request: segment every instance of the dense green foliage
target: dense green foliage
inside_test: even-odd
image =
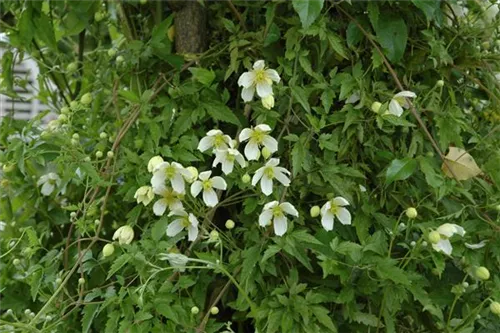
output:
[[[0,2],[1,29],[8,33],[10,50],[2,57],[1,94],[16,96],[15,87],[28,83],[11,70],[17,58],[31,56],[41,67],[38,96],[59,118],[42,129],[41,116],[28,123],[2,117],[0,128],[0,191],[1,301],[0,332],[353,332],[500,332],[500,291],[500,133],[499,44],[495,5],[481,0],[460,5],[445,1],[375,1],[343,2],[319,0],[267,1],[202,1],[208,18],[206,32],[209,45],[204,54],[176,54],[173,25],[176,13],[163,1],[7,1]],[[176,218],[152,211],[158,196],[146,206],[135,201],[135,192],[152,181],[147,162],[155,155],[223,177],[227,185],[215,207],[207,207],[201,194],[194,198],[186,184],[183,207],[200,221],[197,240],[190,242],[185,231],[169,238],[166,231]],[[200,152],[196,147],[209,130],[219,129],[236,141],[243,129],[267,123],[279,145],[273,156],[291,173],[289,188],[275,182],[269,197],[246,180],[267,162],[265,155],[225,176],[208,151]],[[259,60],[278,72],[281,80],[273,85],[274,107],[257,99],[245,104],[237,80]],[[264,206],[274,200],[291,203],[298,210],[298,218],[288,214],[288,229],[280,238],[274,228],[258,226]],[[353,223],[344,225],[337,218],[332,231],[321,226],[325,213],[338,213],[344,208],[318,209],[335,196],[348,201]],[[134,228],[133,241],[123,228],[120,240],[104,250],[118,228],[125,225]],[[436,249],[441,242],[447,242],[452,230],[450,256]],[[402,89],[417,94],[413,97],[391,101]],[[384,113],[395,108],[404,111],[401,116]],[[247,142],[236,142],[242,155]]]

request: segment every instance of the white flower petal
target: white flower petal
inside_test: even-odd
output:
[[[212,172],[210,171],[205,171],[200,173],[199,174],[199,179],[203,180],[204,181],[209,179],[211,175]]]
[[[249,139],[251,136],[253,132],[253,130],[249,128],[244,128],[239,135],[239,141],[242,142],[243,142]]]
[[[290,185],[290,180],[283,172],[275,170],[275,171],[274,175],[277,180],[283,185],[287,187]]]
[[[246,72],[241,75],[238,80],[238,86],[245,87],[243,88],[248,88],[252,86],[254,84],[255,80],[255,72],[251,71],[247,72]]]
[[[223,178],[219,176],[216,176],[211,179],[212,183],[212,187],[221,190],[226,190],[227,186],[227,184]]]
[[[415,98],[416,96],[417,95],[413,92],[409,91],[402,91],[398,93],[393,97],[400,97]]]
[[[343,225],[350,225],[351,223],[351,216],[350,212],[346,209],[341,207],[339,207],[336,216]]]
[[[224,160],[222,163],[222,170],[225,175],[232,173],[234,166],[234,162],[231,162],[227,160]]]
[[[484,240],[479,243],[475,244],[473,244],[465,243],[465,246],[470,249],[478,249],[482,248],[486,245],[487,241]]]
[[[55,189],[55,185],[47,181],[47,182],[44,183],[41,189],[41,193],[45,196],[49,196],[54,190]]]
[[[268,203],[264,206],[264,208],[262,209],[266,210],[270,210],[274,208],[279,205],[279,202],[277,201],[272,201]]]
[[[262,227],[264,227],[270,224],[271,220],[273,215],[271,210],[267,210],[265,208],[259,216],[259,225]]]
[[[266,166],[270,166],[275,167],[279,165],[279,159],[277,158],[271,158],[266,164]]]
[[[331,206],[331,201],[327,201],[321,208],[321,214],[324,215],[330,210]]]
[[[267,148],[268,148],[271,153],[273,153],[277,151],[278,149],[278,144],[277,140],[272,137],[268,135],[266,135],[263,140],[263,145]]]
[[[242,168],[246,167],[246,162],[244,158],[241,154],[239,154],[235,156],[235,159]]]
[[[245,147],[244,151],[245,157],[246,155],[247,160],[256,160],[259,158],[260,154],[259,148],[257,143],[252,140],[250,140]]]
[[[393,99],[390,101],[388,113],[399,117],[401,116],[403,112],[403,108],[401,106],[396,100]]]
[[[261,70],[265,68],[265,61],[263,60],[258,60],[254,63],[253,68],[255,70]]]
[[[206,136],[202,138],[199,143],[197,149],[203,152],[213,147],[214,141],[213,137],[209,136]]]
[[[283,210],[285,212],[290,215],[297,217],[298,217],[299,213],[298,212],[293,205],[288,202],[285,202],[280,205],[280,206]]]
[[[323,227],[326,231],[330,231],[333,230],[334,222],[334,216],[328,209],[323,215],[322,213],[322,218],[321,222]]]
[[[255,87],[253,86],[247,88],[243,88],[241,92],[241,96],[244,102],[248,102],[252,101],[253,98],[255,93]]]
[[[203,192],[203,199],[205,203],[208,207],[214,207],[216,206],[218,202],[218,198],[216,193],[213,189],[209,189],[204,191]]]
[[[202,182],[200,181],[196,181],[192,183],[191,188],[191,195],[194,197],[198,196],[198,195],[201,191],[203,187]]]
[[[333,199],[333,203],[338,206],[348,206],[349,204],[349,203],[345,198],[338,196],[340,197],[336,197]]]
[[[47,175],[42,175],[37,182],[37,186],[39,186],[45,183],[49,180],[49,176]]]
[[[154,214],[158,216],[162,216],[165,212],[167,207],[167,203],[165,199],[158,199],[153,206],[153,210]]]
[[[273,69],[267,69],[266,71],[265,69],[266,76],[273,81],[277,83],[281,82],[280,81],[280,77],[277,71]]]
[[[188,240],[190,241],[195,241],[198,235],[198,228],[195,226],[192,225],[187,228],[188,230]]]
[[[273,221],[274,231],[277,236],[281,236],[284,235],[287,230],[287,218],[283,215],[281,216],[275,217]]]
[[[432,245],[434,249],[435,250],[439,252],[440,251],[448,255],[451,255],[452,251],[452,246],[449,240],[447,239],[442,239],[437,243]]]
[[[267,132],[266,133],[271,131],[271,127],[269,125],[265,124],[260,124],[256,126],[255,125],[255,129],[263,132]]]
[[[184,194],[185,192],[185,186],[184,179],[181,174],[177,173],[171,180],[171,183],[173,190],[181,194]]]
[[[272,195],[273,187],[273,180],[265,175],[261,178],[260,184],[262,192],[267,196],[269,196],[271,193]]]
[[[166,232],[167,236],[172,237],[176,236],[178,234],[184,229],[182,225],[182,219],[176,219],[168,225]]]
[[[258,169],[252,178],[252,186],[255,186],[259,181],[262,177],[265,169],[265,167],[262,167]]]
[[[171,210],[183,210],[183,205],[181,201],[179,200],[175,200],[174,202],[170,203],[169,208]]]
[[[217,129],[211,129],[213,130],[209,130],[206,134],[208,136],[214,136],[218,134],[223,134],[223,132],[221,130]]]
[[[447,223],[445,223],[437,228],[438,233],[448,238],[453,236],[454,234],[458,234],[462,237],[465,233],[465,230],[460,226],[455,224]]]
[[[264,98],[272,94],[273,93],[271,84],[259,82],[256,86],[257,90],[257,93],[259,97]]]

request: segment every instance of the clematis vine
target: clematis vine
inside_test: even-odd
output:
[[[285,234],[287,230],[288,226],[288,222],[286,214],[296,217],[300,216],[298,212],[293,205],[288,202],[284,202],[280,204],[278,201],[273,201],[268,203],[264,206],[263,210],[259,217],[259,225],[263,227],[273,224],[274,231],[277,236],[281,236]]]
[[[322,206],[321,211],[322,220],[321,221],[323,228],[327,231],[333,230],[334,222],[335,217],[344,225],[351,225],[351,215],[349,211],[344,207],[349,205],[349,202],[344,198],[339,196],[327,202]]]
[[[280,77],[276,70],[266,68],[264,60],[257,60],[253,66],[253,70],[243,73],[238,80],[238,85],[243,88],[241,94],[242,98],[246,103],[252,100],[256,90],[258,96],[263,99],[273,94],[272,86],[273,82],[280,83]],[[270,103],[268,99],[266,103]]]
[[[188,231],[188,241],[195,241],[198,235],[198,225],[199,223],[195,216],[191,213],[188,213],[183,210],[175,210],[170,212],[168,216],[174,216],[178,217],[171,222],[168,226],[166,232],[167,236],[174,237],[185,229]]]
[[[449,240],[453,235],[457,234],[461,236],[464,236],[466,232],[462,227],[456,224],[445,223],[436,229],[436,230],[429,233],[429,239],[432,243],[432,247],[438,252],[442,252],[448,255],[451,255],[453,249],[450,241]]]
[[[208,207],[213,207],[217,205],[218,201],[218,196],[214,189],[226,190],[227,186],[225,181],[221,176],[217,176],[210,178],[212,171],[206,171],[199,174],[199,180],[193,182],[191,186],[191,193],[195,198],[203,190],[203,200]]]
[[[287,177],[291,174],[287,169],[278,166],[279,164],[279,159],[275,158],[271,158],[264,166],[258,169],[252,179],[252,185],[255,186],[260,180],[260,186],[263,193],[267,196],[271,194],[273,190],[273,179],[275,179],[283,185],[288,187],[290,184],[290,179]]]
[[[253,128],[246,128],[242,130],[239,136],[239,141],[242,142],[249,140],[244,149],[245,157],[249,160],[257,160],[260,156],[260,147],[262,146],[266,147],[272,154],[278,150],[278,144],[277,140],[272,137],[268,134],[271,130],[270,126],[265,124],[261,124],[256,126]]]

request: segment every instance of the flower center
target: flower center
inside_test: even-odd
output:
[[[202,181],[202,186],[204,190],[208,190],[212,188],[212,181],[209,179]]]
[[[339,212],[339,206],[338,206],[333,203],[331,203],[331,205],[330,212],[335,215]]]
[[[264,171],[264,175],[268,178],[273,179],[274,177],[274,171],[272,167],[266,167]]]
[[[216,134],[214,138],[214,146],[217,148],[219,148],[225,144],[225,142],[223,134]]]
[[[189,227],[190,226],[190,222],[188,218],[187,217],[183,219],[181,223],[182,227],[185,228]]]
[[[266,73],[264,69],[257,69],[259,70],[255,70],[255,81],[257,84],[260,83],[264,83],[267,81],[267,77]]]
[[[406,102],[404,97],[396,97],[395,99],[398,103],[399,104],[402,106],[405,105],[405,101]]]
[[[258,144],[261,144],[263,141],[266,134],[267,133],[258,130],[254,130],[252,134],[251,135],[251,140],[252,140]]]
[[[174,166],[170,165],[171,166],[168,166],[165,170],[166,177],[169,179],[173,178],[173,177],[176,173],[176,168]]]
[[[230,154],[227,154],[226,156],[226,160],[229,162],[234,162],[235,158],[235,156]]]
[[[273,208],[272,211],[274,217],[279,217],[283,216],[283,211],[281,207],[279,206],[277,206]]]
[[[163,196],[166,202],[169,204],[173,203],[176,199],[176,198],[172,191],[165,191],[163,194]]]

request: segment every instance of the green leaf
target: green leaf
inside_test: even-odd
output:
[[[376,261],[375,270],[381,279],[387,279],[392,281],[397,284],[410,285],[410,281],[405,273],[405,271],[397,267],[398,262],[396,260],[388,258],[380,258]]]
[[[111,266],[106,279],[107,280],[111,277],[119,270],[128,263],[128,262],[131,258],[130,254],[124,253],[116,259],[115,260]]]
[[[364,36],[362,32],[359,28],[354,22],[350,22],[347,29],[346,36],[347,43],[349,47],[352,47],[357,45],[362,40]]]
[[[392,161],[386,172],[386,184],[388,185],[395,181],[400,180],[404,180],[410,177],[414,172],[417,166],[417,161],[413,159],[409,158],[405,158],[401,160],[396,159]]]
[[[119,93],[118,94],[127,100],[133,103],[140,103],[140,98],[133,92],[129,90],[121,90],[117,92]]]
[[[377,327],[378,323],[378,319],[374,314],[370,314],[361,312],[356,312],[352,315],[352,319],[357,322],[366,325],[366,326]]]
[[[328,41],[331,48],[339,55],[344,59],[348,59],[348,55],[343,43],[341,39],[338,35],[335,34],[330,32],[327,36]]]
[[[435,188],[439,188],[443,183],[443,177],[439,174],[435,172],[435,168],[432,165],[432,159],[428,158],[423,158],[419,159],[420,170],[424,173],[426,181],[431,187]]]
[[[375,29],[378,40],[384,50],[386,55],[390,61],[395,62],[399,61],[403,57],[407,42],[408,36],[408,30],[404,20],[402,18],[388,15],[385,15],[384,19],[379,20],[376,28]]]
[[[318,245],[322,245],[324,244],[311,235],[305,230],[299,230],[292,233],[291,236],[300,243],[300,242],[305,243],[309,243]]]
[[[152,239],[156,241],[160,240],[166,233],[166,231],[169,221],[167,217],[162,217],[161,219],[154,224],[151,230]]]
[[[325,308],[321,306],[312,306],[311,309],[314,315],[322,325],[329,329],[332,332],[337,332],[337,329],[334,324],[331,317],[329,315],[330,312]]]
[[[292,95],[301,105],[307,112],[311,111],[308,99],[308,94],[303,88],[296,86],[291,86],[291,89]]]
[[[306,29],[310,27],[312,23],[316,20],[320,13],[323,7],[324,0],[292,0],[292,4],[294,9],[299,16],[300,20],[302,24],[302,27]]]
[[[86,304],[84,308],[82,312],[83,312],[82,325],[82,333],[86,333],[89,332],[92,322],[99,308],[99,304]]]
[[[216,76],[214,72],[212,70],[208,70],[203,68],[199,68],[191,67],[188,69],[192,74],[194,79],[206,86],[210,86],[211,84],[214,80]]]
[[[43,269],[39,269],[37,270],[31,274],[30,288],[32,300],[35,301],[38,294],[38,291],[40,287],[42,281],[43,275]]]
[[[112,313],[108,315],[108,320],[106,321],[105,332],[106,333],[116,333],[117,331],[117,327],[118,321],[121,315],[120,316],[120,312],[116,311],[113,311]]]
[[[220,102],[209,103],[203,104],[203,106],[209,115],[214,119],[240,126],[241,124],[238,118],[230,108]]]
[[[428,21],[430,21],[434,19],[436,12],[440,10],[440,2],[438,1],[418,0],[411,0],[414,5],[423,11]]]

